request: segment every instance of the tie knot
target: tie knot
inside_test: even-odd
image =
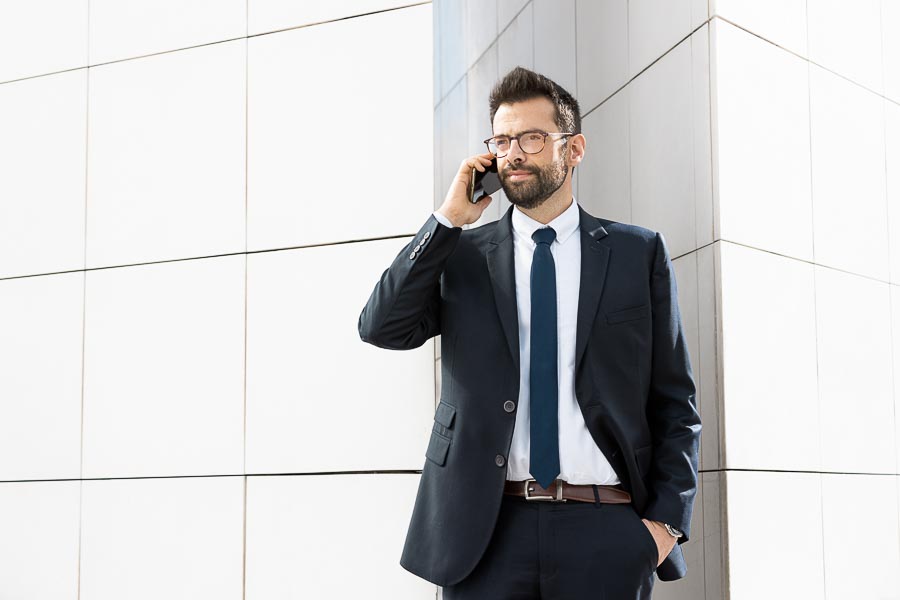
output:
[[[553,228],[548,226],[548,227],[538,229],[533,232],[532,237],[536,244],[545,243],[549,245],[553,242],[556,237],[556,232]]]

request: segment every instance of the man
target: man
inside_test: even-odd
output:
[[[444,599],[574,599],[582,596],[607,600],[650,598],[655,574],[662,580],[678,579],[687,573],[680,544],[688,540],[697,479],[700,426],[692,374],[680,317],[674,273],[663,235],[646,228],[594,217],[575,203],[570,176],[585,154],[578,102],[551,79],[518,67],[496,84],[489,98],[493,137],[486,141],[490,152],[464,159],[443,202],[382,275],[359,318],[360,339],[386,349],[412,349],[441,333],[442,389],[401,562],[405,569],[442,587]],[[510,207],[500,220],[464,231],[461,226],[475,222],[491,202],[489,195],[470,203],[466,193],[472,168],[483,172],[494,156]]]

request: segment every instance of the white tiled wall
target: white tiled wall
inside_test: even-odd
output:
[[[94,65],[156,53],[163,53],[177,49],[216,43],[225,40],[245,37],[247,28],[247,4],[245,0],[217,0],[214,4],[207,0],[157,0],[153,2],[130,3],[113,0],[90,0],[89,64]],[[216,18],[209,18],[213,9]],[[209,90],[213,95],[217,90]]]
[[[761,37],[762,41],[766,41],[803,58],[808,57],[807,30],[807,0],[754,0],[750,2],[743,0],[710,0],[710,10],[718,19],[717,24],[726,21]],[[764,60],[764,56],[760,54],[759,59]],[[759,52],[767,52],[760,47]],[[719,73],[727,77],[729,73]]]
[[[898,477],[866,474],[826,474],[821,474],[822,504],[822,538],[824,549],[824,566],[826,598],[878,598],[893,599],[900,598],[900,552],[897,541],[898,521]]]
[[[87,201],[86,260],[88,268],[238,252],[244,251],[245,171],[246,39],[239,39],[88,68],[89,78],[87,150]]]
[[[814,242],[816,263],[887,281],[889,264],[885,169],[884,106],[882,98],[830,71],[811,63],[809,70]]]
[[[754,2],[715,0],[711,8],[714,178],[720,242],[723,446],[728,483],[728,583],[732,598],[900,598],[900,537],[897,525],[898,448],[896,287],[900,238],[896,233],[898,164],[895,159],[897,99],[887,82],[889,66],[897,63],[893,46],[882,41],[896,38],[896,3],[891,0],[851,3],[822,1]],[[764,490],[777,490],[778,501],[769,503]]]
[[[816,319],[820,417],[822,432],[822,468],[826,471],[864,473],[897,473],[894,432],[894,410],[891,361],[891,313],[889,284],[858,275],[817,265],[815,269]]]
[[[52,75],[0,84],[0,185],[0,264],[0,277],[84,269],[85,179],[88,74],[85,68]],[[0,7],[0,30],[5,25]],[[0,32],[0,46],[6,42]],[[0,47],[0,57],[8,55]]]
[[[81,493],[81,482],[75,480],[61,481],[0,482],[0,531],[4,532],[0,546],[0,589],[5,597],[26,600],[41,600],[47,598],[66,600],[77,600],[78,596]]]
[[[358,314],[382,271],[431,213],[434,154],[432,4],[378,0],[297,3],[276,0],[0,2],[0,598],[21,600],[338,598],[353,597],[434,598],[436,588],[403,570],[399,562],[433,415],[433,342],[407,353],[381,351],[358,340]]]
[[[631,181],[630,124],[629,116],[631,108],[628,93],[618,93],[609,98],[601,105],[582,118],[582,130],[586,140],[586,151],[582,163],[576,168],[579,178],[576,196],[585,207],[589,203],[595,214],[602,215],[606,218],[623,222],[632,222]]]
[[[528,2],[502,31],[497,39],[499,74],[504,74],[518,65],[529,68],[534,68],[534,33],[535,27],[534,6],[533,2]]]
[[[88,270],[85,282],[82,472],[85,478],[104,477],[228,474],[243,472],[244,356],[244,283],[245,256],[239,254],[215,258],[166,262],[123,268]]]
[[[391,352],[358,342],[357,320],[346,318],[363,307],[378,277],[410,238],[391,239],[321,246],[306,249],[248,255],[246,465],[248,473],[270,473],[389,469],[420,470],[433,418],[432,340],[412,351]],[[347,364],[354,365],[352,376],[347,377]],[[301,273],[303,277],[285,277],[285,273]],[[386,373],[403,374],[397,377],[385,377]]]
[[[735,242],[808,261],[813,259],[813,234],[810,165],[809,99],[808,64],[803,59],[724,21],[715,20],[717,70],[715,74],[715,90],[717,97],[717,135],[718,151],[716,155],[719,217],[722,238]]]
[[[263,598],[267,600],[293,600],[297,598],[434,598],[435,586],[399,567],[396,549],[402,547],[419,482],[418,474],[347,474],[343,475],[293,477],[249,477],[247,493],[247,541],[246,598]],[[309,498],[324,498],[314,507],[310,505]],[[327,569],[309,568],[315,565],[332,565]]]
[[[721,265],[721,298],[723,329],[722,361],[723,365],[725,451],[729,468],[815,471],[820,469],[822,449],[817,380],[816,291],[813,264],[729,242],[719,244]]]
[[[708,144],[708,138],[694,137],[692,81],[692,45],[695,37],[702,41],[697,43],[705,52],[705,28],[664,55],[625,88],[629,101],[631,216],[629,221],[665,233],[671,256],[679,256],[696,249],[697,228],[694,205],[700,199],[694,188],[694,143]],[[579,188],[579,197],[587,206],[593,191],[589,188]]]
[[[657,0],[628,0],[628,50],[629,78],[633,77],[675,47],[694,30],[708,19],[708,8],[706,0],[670,0],[664,3]]]
[[[4,57],[0,64],[0,83],[85,67],[88,61],[88,34],[89,0],[34,0],[27,2],[4,1],[0,6],[0,56]]]
[[[894,0],[856,0],[851,3],[834,0],[807,0],[806,7],[808,42],[808,60],[876,93],[880,94],[884,91],[883,78],[882,23],[881,16],[882,6],[890,6]],[[888,28],[886,37],[892,37]]]
[[[0,416],[0,481],[37,479],[77,479],[81,472],[82,377],[84,272],[71,272],[52,276],[0,279]]]
[[[581,103],[587,155],[578,170],[576,198],[590,213],[663,231],[672,249],[684,324],[696,380],[702,422],[700,492],[694,513],[702,516],[703,534],[687,545],[689,576],[675,583],[658,582],[653,598],[900,598],[900,534],[897,527],[900,446],[900,178],[900,3],[890,0],[851,3],[834,0],[626,0],[558,2],[498,0],[488,3],[460,2],[436,1],[437,33],[454,41],[442,40],[435,69],[443,72],[442,80],[466,87],[443,86],[435,108],[437,147],[435,206],[440,204],[464,151],[455,131],[468,130],[469,152],[481,151],[476,141],[490,135],[486,98],[493,81],[518,64],[544,73],[574,93]],[[498,219],[509,206],[500,192],[481,222]],[[496,21],[496,37],[485,43],[485,33]]]
[[[283,30],[372,14],[394,8],[415,4],[415,2],[399,0],[342,0],[335,2],[298,2],[291,0],[252,0],[246,3],[247,15],[247,33],[252,36],[264,33]]]
[[[825,595],[825,581],[830,574],[825,569],[828,552],[823,550],[823,494],[820,474],[764,471],[731,471],[726,474],[728,491],[727,516],[730,599],[789,598],[820,599],[882,596]],[[838,526],[848,538],[852,536],[846,522]]]
[[[586,115],[599,104],[608,99],[629,80],[628,9],[627,0],[613,0],[602,2],[591,0],[576,0],[576,54],[574,58],[577,67],[576,96],[581,106],[583,115]],[[574,57],[567,57],[570,62]],[[575,90],[568,90],[575,95]]]
[[[576,0],[533,0],[534,32],[534,69],[550,77],[566,89],[575,93],[577,82],[577,66],[574,58],[576,54]]]
[[[80,577],[80,598],[127,598],[137,600],[161,598],[220,598],[224,600],[242,600],[242,573],[245,502],[245,478],[241,476],[221,477],[210,477],[90,480],[82,482]]]
[[[885,114],[885,151],[886,155],[885,164],[886,184],[887,216],[889,243],[890,283],[895,284],[900,284],[900,243],[895,243],[900,237],[900,103],[884,98],[883,103]]]
[[[247,245],[249,251],[358,240],[418,231],[431,206],[426,192],[432,188],[432,157],[431,42],[431,4],[249,38],[248,50]]]

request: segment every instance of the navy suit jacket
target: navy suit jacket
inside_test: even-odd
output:
[[[358,327],[361,340],[394,351],[416,348],[441,333],[442,387],[400,564],[408,571],[443,587],[465,579],[482,557],[496,523],[506,479],[506,466],[516,415],[503,409],[504,401],[518,399],[520,366],[511,220],[513,205],[500,220],[467,230],[445,227],[432,215],[384,272],[359,316]],[[582,256],[576,334],[575,393],[589,432],[612,466],[641,517],[670,524],[685,533],[656,571],[659,580],[683,578],[687,571],[681,547],[690,537],[691,516],[697,485],[700,427],[693,378],[679,311],[673,267],[662,234],[643,227],[594,217],[579,206]]]

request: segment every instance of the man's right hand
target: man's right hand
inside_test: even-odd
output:
[[[471,176],[471,171],[473,167],[483,172],[490,163],[493,157],[492,153],[485,153],[472,156],[462,161],[459,169],[451,184],[443,203],[438,211],[449,219],[454,226],[459,227],[477,221],[492,200],[491,196],[484,195],[475,203],[471,203],[468,198],[468,187]]]

